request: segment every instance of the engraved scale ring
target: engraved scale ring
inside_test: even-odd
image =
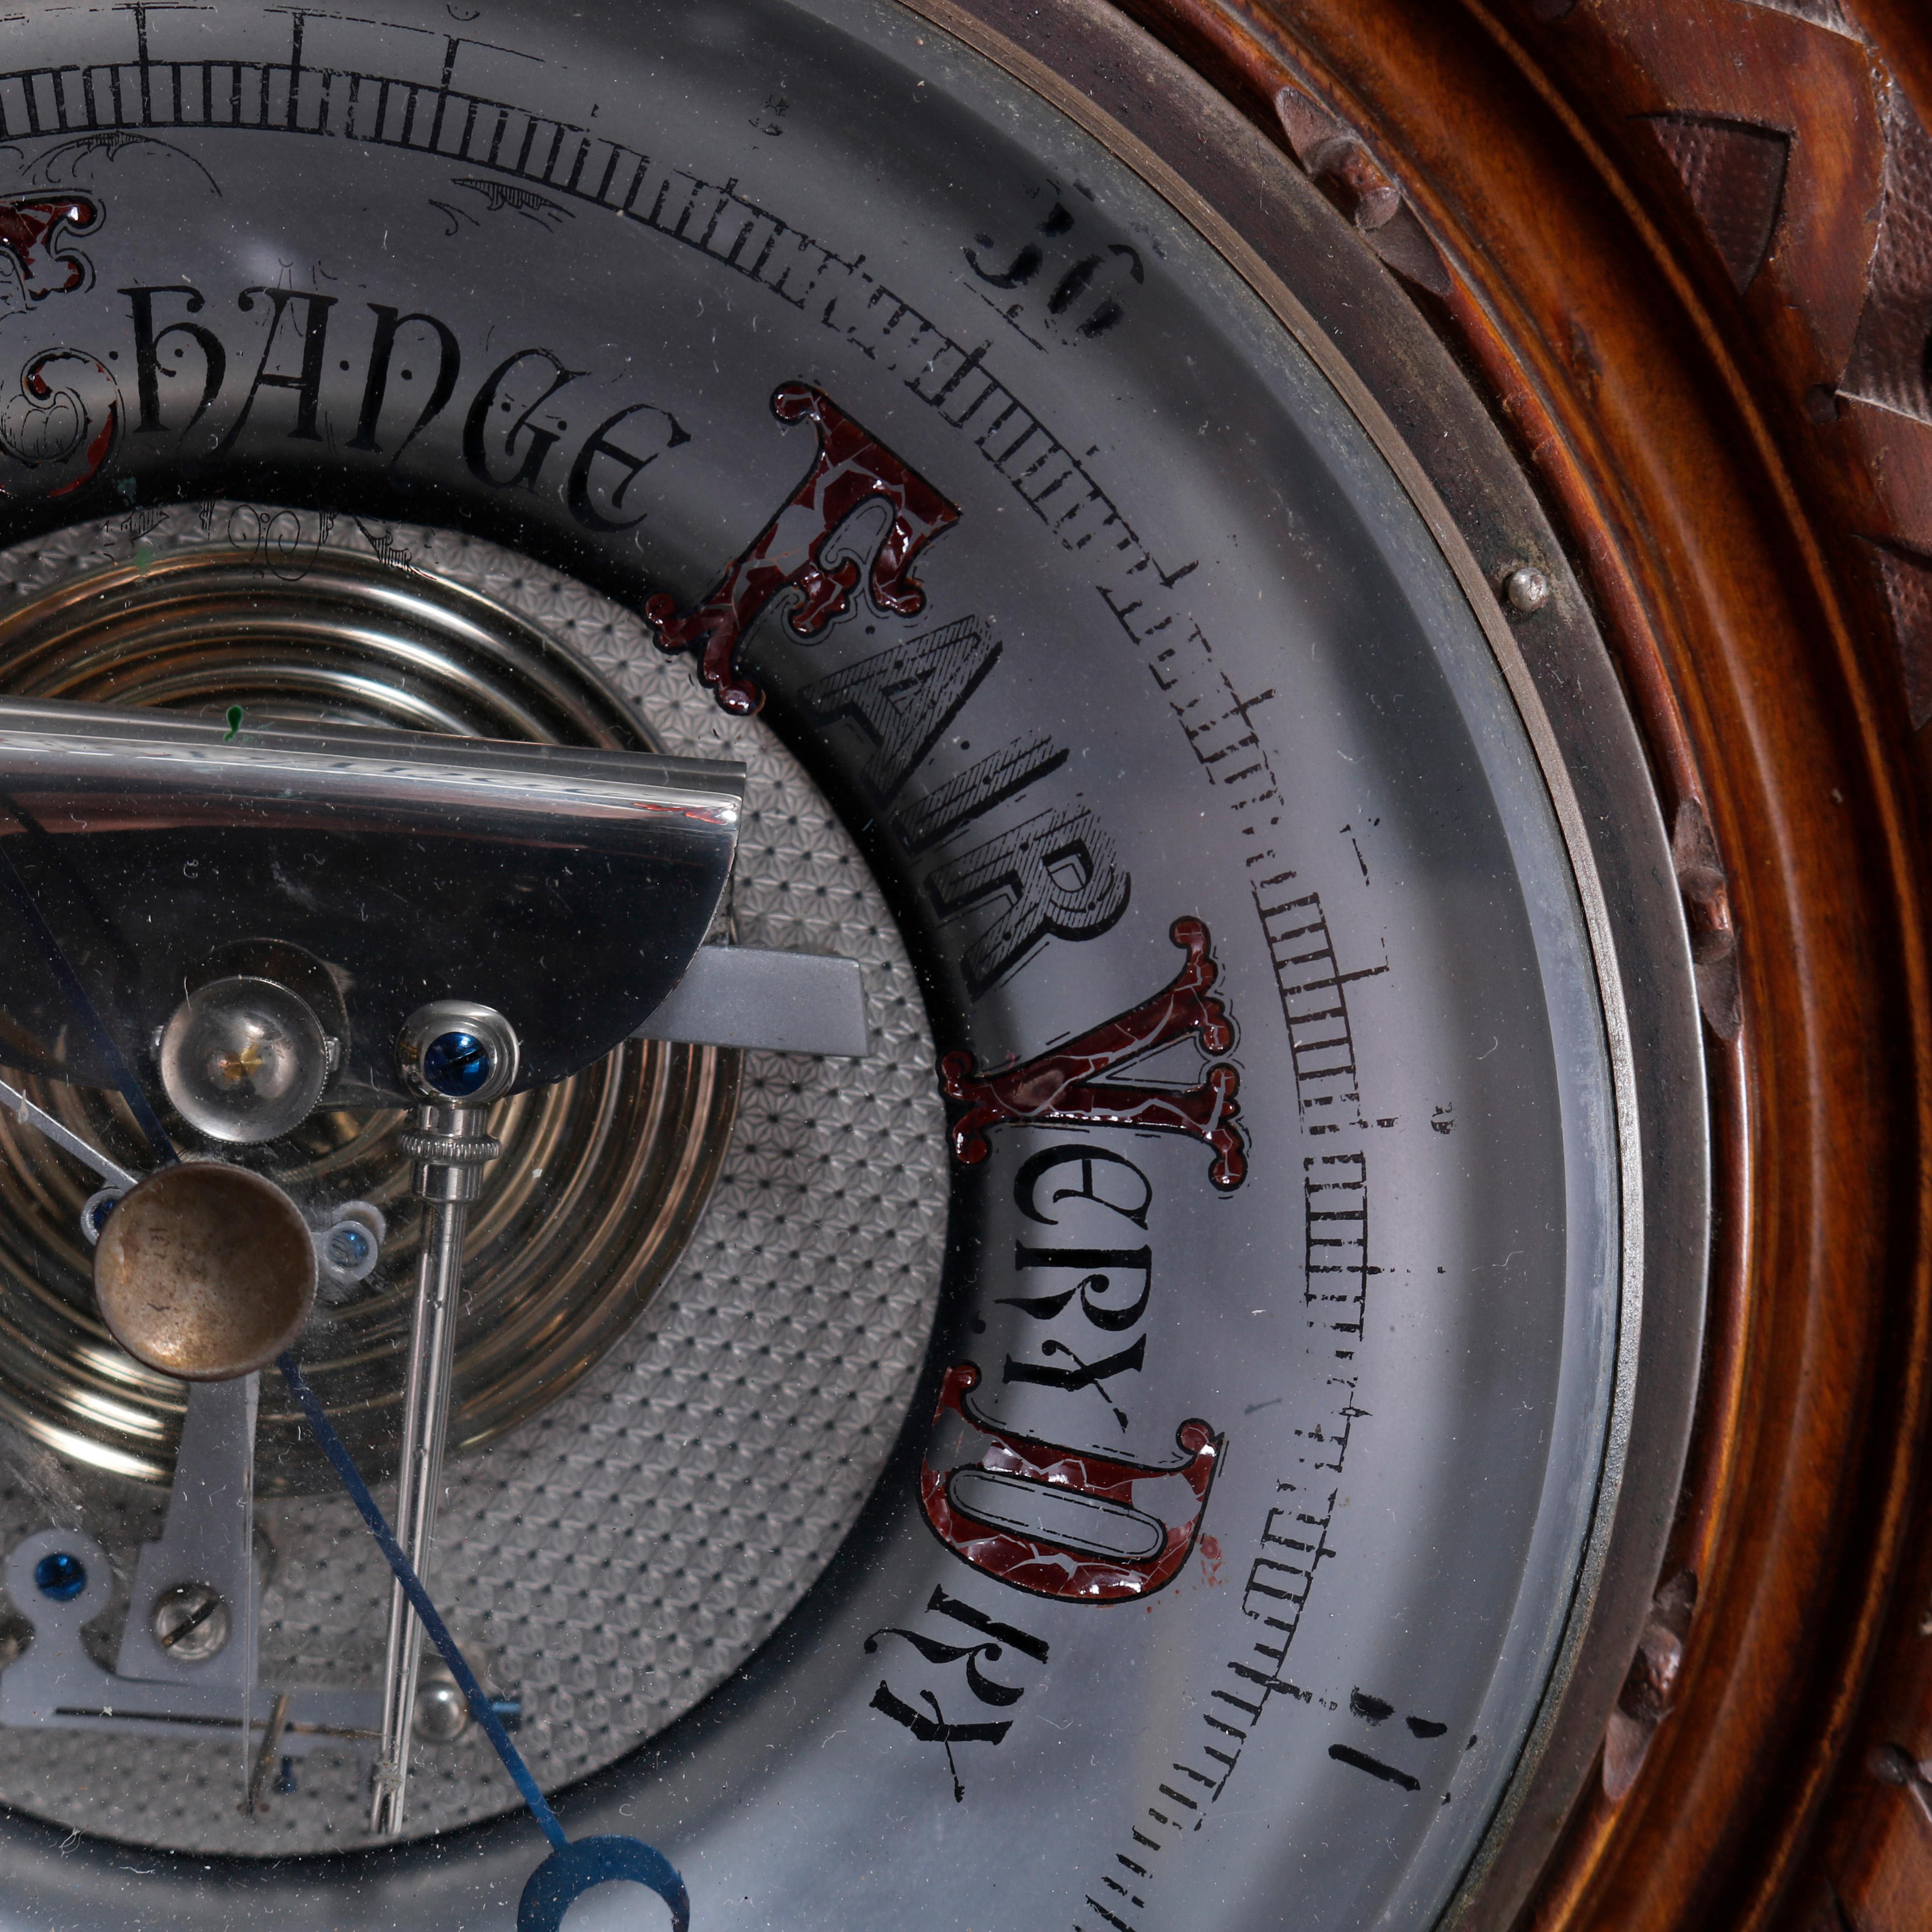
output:
[[[746,768],[736,854],[712,943],[858,962],[872,1036],[862,1060],[626,1039],[585,988],[675,923],[676,882],[598,893],[577,849],[531,836],[488,872],[475,822],[425,814],[225,935],[164,1005],[224,976],[267,978],[349,1042],[292,1131],[256,1146],[194,1139],[189,1156],[238,1160],[285,1188],[316,1229],[318,1310],[295,1352],[371,1480],[392,1478],[420,1209],[374,988],[507,1009],[478,984],[520,946],[528,1035],[590,1041],[490,1110],[427,1581],[572,1838],[640,1836],[691,1888],[692,1924],[1326,1932],[1500,1909],[1484,1888],[1527,1793],[1576,1787],[1628,1657],[1688,1430],[1707,1189],[1696,999],[1666,842],[1617,676],[1533,495],[1472,392],[1371,255],[1194,80],[1132,44],[1249,210],[1238,235],[1169,161],[944,0],[745,0],[470,10],[400,3],[382,23],[220,0],[212,8],[31,16],[0,74],[0,693],[220,718],[251,733],[428,732],[736,763]],[[0,1924],[508,1927],[541,1849],[475,1723],[419,1723],[400,1844],[368,1829],[370,1724],[389,1578],[293,1402],[266,1378],[254,1427],[248,1601],[196,1671],[255,1673],[198,1735],[5,1693],[104,1669],[183,1509],[178,1386],[112,1346],[92,1301],[85,1204],[113,1190],[32,1124],[0,1112],[0,1531],[22,1583],[0,1631]],[[141,1012],[164,902],[134,863],[43,887],[62,838],[24,814],[0,827],[113,1013]],[[0,1013],[0,1079],[135,1172],[152,1164],[124,1090]],[[150,828],[152,855],[239,877],[240,807],[213,833]],[[1418,451],[1450,446],[1477,499],[1451,514]]]

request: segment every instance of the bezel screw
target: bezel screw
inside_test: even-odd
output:
[[[1550,600],[1552,587],[1546,573],[1532,566],[1522,565],[1511,569],[1504,578],[1502,588],[1504,599],[1513,612],[1522,616],[1532,615],[1545,608]]]

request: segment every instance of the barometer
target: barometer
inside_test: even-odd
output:
[[[560,8],[386,0],[379,19],[225,0],[214,7],[28,10],[0,44],[0,1922],[10,1927],[950,1927],[984,1932],[1253,1932],[1505,1922],[1580,1794],[1636,1777],[1648,1732],[1626,1672],[1690,1599],[1660,1594],[1704,1349],[1712,1193],[1706,1058],[1740,1024],[1712,820],[1661,782],[1642,704],[1517,444],[1440,334],[1444,271],[1396,189],[1353,226],[1259,130],[1118,16],[1057,4],[1025,32],[932,0],[736,0]]]

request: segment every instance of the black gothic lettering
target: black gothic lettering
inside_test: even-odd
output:
[[[296,426],[286,434],[294,440],[320,441],[316,422],[326,351],[328,314],[338,298],[278,288],[257,287],[244,290],[238,298],[238,307],[244,314],[253,312],[256,296],[266,296],[272,307],[269,325],[256,370],[233,422],[220,439],[220,448],[232,447],[245,426],[259,392],[270,388],[292,391],[297,397]],[[268,366],[277,350],[285,313],[295,304],[300,304],[300,366],[296,374],[270,373]]]
[[[596,508],[592,501],[592,466],[599,457],[607,458],[625,472],[608,500],[612,509],[621,509],[626,494],[639,475],[668,449],[674,448],[692,440],[674,416],[650,404],[639,404],[620,410],[599,424],[585,440],[568,473],[566,496],[570,512],[584,527],[597,533],[609,533],[627,529],[643,520],[644,512],[628,518],[609,517]],[[663,416],[668,426],[668,437],[662,447],[640,457],[609,440],[611,433],[631,417],[647,410]]]
[[[935,1714],[934,1718],[926,1718],[902,1701],[882,1680],[872,1700],[872,1706],[905,1726],[920,1742],[946,1743],[976,1742],[997,1744],[1003,1740],[1011,1726],[1011,1719],[956,1724],[946,1723],[936,1700],[930,1692],[921,1693]]]
[[[1015,1626],[996,1619],[964,1600],[951,1596],[943,1587],[935,1587],[926,1609],[978,1633],[983,1642],[958,1644],[900,1626],[886,1627],[868,1635],[862,1647],[867,1654],[876,1653],[881,1639],[890,1635],[902,1639],[929,1664],[948,1666],[963,1662],[968,1689],[979,1702],[994,1708],[1008,1708],[1021,1700],[1024,1689],[988,1677],[979,1667],[981,1658],[996,1664],[1008,1648],[1043,1665],[1050,1655],[1048,1642]],[[916,1695],[932,1713],[930,1718],[896,1694],[883,1678],[874,1694],[870,1706],[904,1726],[919,1742],[941,1744],[952,1778],[956,1802],[964,1802],[965,1792],[951,1748],[957,1743],[1000,1744],[1012,1725],[1011,1718],[960,1724],[948,1722],[934,1691],[922,1688]]]
[[[1011,1647],[1043,1665],[1049,1660],[1049,1644],[1014,1625],[994,1618],[969,1603],[952,1596],[941,1586],[936,1586],[927,1606],[928,1611],[948,1617]]]
[[[1067,1354],[1076,1364],[1070,1369],[1024,1362],[1007,1357],[1002,1378],[1008,1383],[1026,1383],[1070,1392],[1097,1386],[1114,1376],[1143,1370],[1146,1338],[1143,1335],[1128,1348],[1090,1364],[1082,1361],[1063,1345],[1050,1341],[1042,1345],[1042,1354]]]
[[[163,431],[158,379],[164,373],[172,378],[177,371],[162,369],[159,359],[160,345],[172,336],[182,336],[197,346],[203,358],[202,393],[194,411],[182,432],[194,428],[218,394],[225,376],[226,352],[219,338],[206,326],[188,321],[175,321],[156,331],[153,306],[157,296],[182,297],[188,316],[201,313],[206,304],[199,290],[184,284],[125,287],[118,291],[130,298],[134,325],[138,414],[135,434]]]
[[[894,814],[890,826],[894,836],[909,854],[918,854],[957,834],[967,824],[1066,764],[1070,754],[1045,732],[1034,731],[980,758],[922,795],[909,799]]]
[[[970,992],[977,998],[1004,979],[1050,937],[1081,941],[1107,931],[1125,912],[1130,896],[1130,877],[1118,863],[1114,844],[1093,813],[1084,806],[1064,806],[1036,815],[940,868],[927,882],[927,893],[940,917],[949,920],[992,902],[1003,902],[989,922],[965,947],[961,964]]]
[[[1022,1162],[1014,1178],[1014,1199],[1022,1215],[1043,1225],[1058,1225],[1059,1216],[1046,1212],[1040,1204],[1039,1184],[1042,1178],[1067,1167],[1078,1170],[1080,1185],[1052,1187],[1046,1198],[1053,1206],[1070,1199],[1088,1199],[1107,1208],[1144,1229],[1151,1202],[1151,1186],[1143,1172],[1126,1156],[1087,1143],[1060,1143],[1036,1153]],[[1096,1184],[1102,1172],[1118,1179],[1122,1170],[1137,1183],[1140,1198],[1132,1206],[1107,1197]]]
[[[1420,1790],[1419,1780],[1408,1773],[1344,1744],[1334,1744],[1328,1747],[1328,1757],[1413,1793]]]
[[[376,434],[386,400],[392,360],[398,336],[404,329],[416,324],[434,333],[437,344],[438,370],[428,400],[390,459],[397,461],[416,436],[442,410],[453,395],[460,370],[460,353],[457,338],[449,327],[438,318],[422,310],[402,314],[392,306],[370,303],[376,322],[356,435],[347,446],[351,449],[379,454],[381,448]]]
[[[980,1702],[998,1708],[1007,1707],[1018,1701],[1024,1694],[1022,1687],[1006,1685],[985,1676],[978,1666],[982,1656],[989,1663],[998,1663],[1002,1654],[1000,1645],[990,1642],[970,1646],[952,1645],[903,1628],[889,1627],[872,1634],[865,1642],[864,1648],[868,1654],[876,1651],[879,1638],[889,1634],[902,1638],[930,1664],[943,1664],[964,1661],[968,1688]]]
[[[464,425],[463,446],[466,464],[477,481],[497,489],[518,488],[532,491],[546,458],[559,440],[560,431],[533,426],[532,418],[553,396],[585,372],[570,370],[548,350],[534,347],[518,351],[505,359],[488,376],[470,406]],[[518,412],[513,399],[500,396],[505,384],[522,364],[538,359],[549,365],[552,378],[543,392]],[[518,438],[528,439],[519,466],[508,476],[498,476],[491,468],[492,445],[486,437],[494,411],[513,418],[496,446],[511,461],[517,461]]]
[[[1084,1278],[1064,1291],[1036,1297],[1001,1298],[1000,1305],[1012,1306],[1037,1319],[1052,1319],[1064,1312],[1077,1292],[1083,1312],[1092,1324],[1108,1333],[1122,1333],[1142,1318],[1150,1298],[1151,1285],[1150,1249],[1032,1248],[1016,1243],[1016,1268],[1021,1270],[1047,1268],[1082,1270]],[[1138,1297],[1127,1307],[1108,1307],[1094,1298],[1107,1293],[1113,1284],[1110,1270],[1138,1272],[1141,1280]]]
[[[963,250],[966,260],[976,277],[988,285],[1006,291],[1029,283],[1041,267],[1044,257],[1036,244],[1023,244],[1005,269],[995,269],[982,262],[974,247]],[[1056,238],[1072,228],[1075,218],[1063,203],[1058,201],[1038,229],[1040,234]],[[989,248],[993,244],[991,236],[982,235],[975,238],[979,248]]]
[[[848,726],[866,749],[859,777],[874,802],[883,805],[895,795],[997,661],[1002,647],[999,641],[985,634],[976,618],[968,617],[878,652],[804,687],[799,698],[807,714],[823,724]]]
[[[1038,245],[1028,243],[1021,247],[1005,269],[994,269],[982,265],[974,249],[970,247],[963,251],[969,265],[980,280],[995,288],[1007,290],[1024,285],[1037,274],[1044,259]]]

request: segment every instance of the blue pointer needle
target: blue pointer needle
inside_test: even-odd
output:
[[[688,1932],[689,1900],[682,1879],[662,1854],[640,1840],[622,1837],[593,1837],[572,1844],[430,1598],[292,1354],[284,1353],[276,1366],[430,1637],[443,1657],[478,1720],[554,1850],[527,1880],[518,1908],[518,1932],[560,1932],[566,1908],[584,1892],[612,1879],[634,1880],[657,1892],[670,1910],[674,1932]]]

